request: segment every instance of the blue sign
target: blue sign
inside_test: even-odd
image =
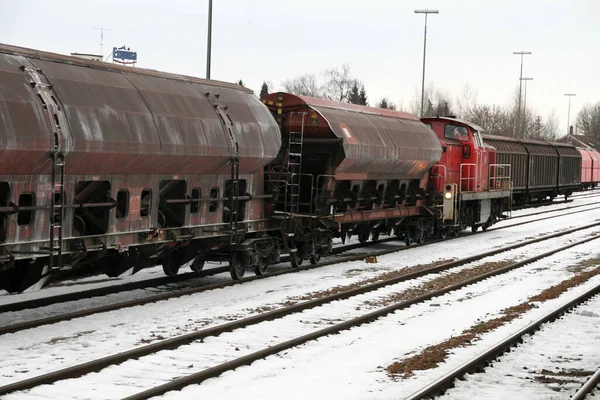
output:
[[[124,46],[123,46],[119,48],[114,47],[113,50],[113,59],[126,60],[133,61],[137,61],[137,52],[133,52],[128,49]]]

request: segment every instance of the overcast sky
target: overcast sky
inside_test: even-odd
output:
[[[583,103],[600,101],[600,0],[375,0],[365,1],[351,0],[213,0],[213,29],[212,78],[227,81],[241,80],[257,93],[263,80],[272,81],[277,91],[285,79],[349,63],[353,76],[363,81],[371,104],[385,96],[407,110],[420,92],[422,65],[424,16],[412,13],[415,8],[439,9],[440,13],[428,17],[426,83],[460,98],[467,84],[476,95],[479,103],[507,104],[519,81],[520,58],[513,51],[525,50],[534,53],[524,57],[523,76],[535,78],[527,84],[527,102],[545,118],[553,109],[559,116],[561,134],[566,133],[568,100],[563,94],[572,91],[571,123]],[[207,0],[0,0],[0,42],[60,53],[100,53],[100,32],[93,27],[106,27],[104,55],[114,46],[126,45],[138,53],[138,66],[204,77],[206,68]]]

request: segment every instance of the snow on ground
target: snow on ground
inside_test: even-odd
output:
[[[396,313],[373,323],[303,345],[209,380],[199,385],[192,385],[179,392],[169,392],[163,397],[168,399],[201,398],[221,399],[244,398],[277,399],[329,399],[333,398],[356,399],[395,399],[404,398],[439,377],[558,306],[568,301],[587,289],[600,283],[600,277],[569,291],[557,299],[548,301],[501,328],[486,335],[472,346],[456,349],[451,357],[437,369],[417,372],[415,377],[397,381],[390,379],[381,368],[398,359],[455,335],[483,319],[494,318],[502,308],[516,304],[569,276],[564,266],[582,259],[584,254],[597,256],[600,252],[597,243],[593,242],[577,248],[577,252],[562,253],[527,267],[529,274],[524,277],[522,271],[515,271],[489,280]],[[481,295],[469,298],[469,294],[480,291]],[[471,395],[456,398],[475,398]]]
[[[589,371],[592,375],[600,366],[600,296],[597,296],[569,313],[564,315],[556,321],[545,324],[535,335],[526,337],[524,343],[504,355],[491,366],[486,368],[484,373],[469,375],[462,380],[456,382],[456,386],[439,399],[457,400],[472,398],[475,392],[478,399],[495,399],[518,398],[537,400],[567,399],[574,395],[589,376],[577,376],[568,372]],[[550,378],[550,382],[540,382],[544,378]]]
[[[397,313],[372,324],[302,346],[289,352],[299,356],[279,355],[255,363],[251,369],[241,368],[233,374],[242,373],[242,381],[250,374],[250,381],[262,384],[239,383],[239,376],[218,378],[174,394],[183,398],[198,397],[205,393],[207,398],[235,398],[247,388],[261,391],[268,387],[259,397],[274,398],[283,395],[290,397],[287,387],[291,384],[285,379],[293,379],[298,383],[296,393],[303,398],[318,398],[330,396],[348,398],[374,398],[368,389],[382,383],[386,391],[397,386],[377,366],[390,364],[395,358],[441,340],[470,326],[478,319],[487,318],[508,306],[516,304],[571,275],[565,265],[596,251],[597,243],[592,242],[536,263]],[[356,307],[365,301],[413,286],[414,282],[406,282],[346,301],[341,301],[299,314],[207,339],[203,344],[194,344],[115,366],[77,381],[70,380],[32,390],[30,394],[54,397],[72,396],[75,392],[81,395],[76,398],[102,398],[108,393],[118,396],[135,393],[141,389],[257,350],[263,346],[281,341],[320,328],[324,325],[357,315]],[[52,359],[60,354],[63,363],[70,364],[83,353],[97,357],[109,351],[106,344],[96,342],[107,334],[114,353],[114,341],[118,340],[120,345],[129,340],[122,336],[125,331],[147,332],[158,327],[148,328],[152,320],[137,309],[135,314],[145,320],[146,327],[117,326],[121,336],[115,337],[116,329],[109,329],[98,336],[95,332],[83,332],[80,337],[71,337],[25,347],[25,354],[36,354],[35,358],[23,361],[6,354],[0,374],[4,378],[21,379],[58,366]],[[163,325],[161,334],[167,335],[182,326],[184,320],[169,320],[169,315],[158,316]],[[519,254],[535,253],[559,245],[560,240],[555,239],[543,244],[529,246]],[[515,252],[497,256],[493,261],[515,258]],[[349,369],[354,373],[342,379],[338,374]],[[264,290],[254,290],[263,298],[271,296]],[[344,393],[346,385],[352,389],[349,397]],[[572,237],[588,235],[592,229]],[[158,304],[149,310],[156,315]],[[228,308],[232,313],[236,308],[230,303]],[[350,354],[339,354],[350,348]],[[15,369],[21,371],[17,376],[13,375]],[[302,351],[307,349],[309,355],[302,355]],[[306,382],[308,375],[315,381]],[[89,322],[87,330],[94,328]],[[314,284],[311,289],[319,289]],[[323,376],[316,375],[319,370]]]

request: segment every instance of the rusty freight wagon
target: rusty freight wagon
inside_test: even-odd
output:
[[[239,277],[247,267],[254,266],[261,274],[276,254],[264,213],[264,202],[271,196],[263,194],[263,167],[279,153],[281,139],[277,125],[267,109],[249,90],[237,85],[135,68],[129,68],[0,44],[0,287],[12,292],[22,290],[57,269],[93,264],[113,276],[133,267],[162,264],[167,274],[174,275],[182,264],[194,260],[192,268],[199,271],[206,259],[232,258],[232,275]]]
[[[331,248],[332,236],[344,238],[353,234],[362,242],[377,238],[381,232],[394,232],[400,236],[423,238],[427,228],[420,218],[431,201],[427,201],[427,181],[431,167],[439,161],[442,150],[436,135],[416,117],[403,112],[375,108],[285,93],[272,93],[262,99],[277,120],[282,134],[283,146],[278,156],[268,167],[265,177],[266,191],[274,194],[272,214],[274,219],[283,220],[288,235],[293,238],[292,264],[297,266],[307,259],[314,263]]]

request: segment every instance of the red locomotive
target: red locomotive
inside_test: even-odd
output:
[[[499,219],[511,203],[511,185],[525,170],[512,163],[526,158],[509,156],[483,137],[480,128],[465,121],[447,117],[418,119],[410,114],[283,93],[269,94],[260,101],[249,90],[237,85],[135,68],[135,69],[0,44],[0,270],[0,288],[17,293],[57,270],[94,266],[112,276],[153,265],[162,265],[166,274],[175,276],[181,266],[191,261],[193,271],[200,271],[207,260],[228,260],[232,278],[240,279],[248,268],[261,275],[284,254],[289,254],[293,267],[307,260],[314,264],[331,250],[333,238],[355,235],[362,242],[392,233],[409,244],[460,232],[468,227],[486,229]],[[566,176],[557,165],[558,190],[571,190],[574,178],[571,162]],[[553,160],[560,161],[563,153],[575,160],[567,145]]]

